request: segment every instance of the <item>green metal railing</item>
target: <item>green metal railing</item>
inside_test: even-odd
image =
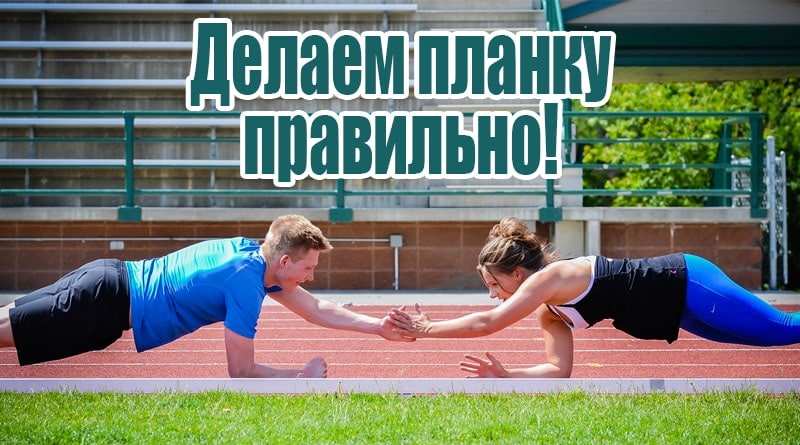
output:
[[[549,32],[550,31],[564,31],[564,23],[562,15],[562,9],[560,0],[542,0],[542,9],[544,10]]]
[[[707,188],[633,189],[568,189],[557,186],[556,180],[545,180],[543,188],[467,186],[437,189],[359,189],[348,187],[348,180],[328,181],[335,184],[328,188],[303,189],[301,180],[294,188],[155,188],[145,189],[137,187],[137,172],[150,169],[202,169],[239,170],[238,160],[190,159],[144,159],[136,153],[139,144],[153,143],[168,144],[238,144],[238,137],[201,137],[171,136],[145,137],[137,123],[145,119],[163,118],[172,120],[189,119],[194,127],[212,128],[215,119],[238,119],[238,112],[76,111],[0,111],[0,150],[20,152],[23,145],[38,146],[50,143],[76,144],[93,142],[120,145],[119,156],[111,159],[8,157],[0,158],[0,169],[69,169],[80,171],[99,168],[120,170],[124,177],[123,188],[38,188],[29,186],[14,188],[0,188],[0,196],[75,196],[98,195],[123,197],[117,218],[124,221],[137,221],[141,219],[141,210],[137,205],[137,198],[149,195],[226,196],[276,196],[331,197],[335,204],[330,210],[330,219],[335,222],[352,220],[352,208],[347,207],[347,198],[358,196],[467,196],[492,195],[544,196],[546,204],[539,209],[542,221],[560,221],[562,209],[555,205],[557,196],[700,196],[710,200],[749,196],[751,218],[764,218],[767,210],[763,207],[764,184],[762,171],[764,151],[763,114],[755,112],[630,112],[566,111],[563,119],[576,122],[591,118],[616,119],[645,118],[649,119],[676,118],[725,120],[723,129],[735,124],[740,126],[741,137],[734,137],[729,130],[720,129],[720,137],[646,138],[579,138],[566,131],[564,145],[615,144],[674,144],[699,143],[718,144],[721,157],[714,163],[598,164],[564,161],[563,169],[609,170],[703,169],[712,171],[715,177],[723,177],[738,169],[750,171],[750,190],[731,189],[730,181],[712,181]],[[120,136],[70,136],[70,122],[81,122],[82,126],[122,128]],[[752,162],[748,165],[734,165],[725,160],[732,147],[745,147]],[[63,132],[64,136],[38,135],[45,122]],[[413,186],[413,180],[395,180],[404,181]]]
[[[586,170],[609,169],[705,169],[713,172],[710,188],[688,189],[628,190],[586,189],[578,191],[558,191],[559,194],[580,194],[584,196],[643,196],[666,195],[701,196],[708,197],[707,206],[730,206],[730,198],[745,193],[751,199],[751,217],[758,218],[766,216],[766,210],[753,201],[760,201],[765,193],[763,173],[764,159],[764,114],[759,112],[614,112],[590,111],[572,112],[564,112],[565,119],[573,120],[597,117],[608,119],[649,118],[678,118],[711,119],[723,120],[720,131],[720,136],[716,138],[701,137],[627,138],[622,139],[602,138],[579,138],[571,136],[571,129],[566,128],[564,143],[589,144],[638,144],[673,144],[706,143],[717,145],[717,160],[713,163],[659,163],[637,164],[616,163],[612,165],[581,163],[565,164],[564,168],[580,168]],[[736,170],[747,170],[753,186],[747,191],[732,188],[731,173]],[[751,161],[750,165],[732,164],[731,155],[735,147],[745,147]],[[731,128],[738,125],[744,136],[734,137]]]

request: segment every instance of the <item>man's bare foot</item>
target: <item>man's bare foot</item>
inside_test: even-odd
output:
[[[298,377],[303,378],[327,378],[327,364],[322,357],[314,357],[309,361],[298,376]]]

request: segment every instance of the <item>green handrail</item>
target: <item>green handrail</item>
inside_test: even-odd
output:
[[[122,137],[98,138],[94,136],[63,138],[13,135],[0,133],[0,143],[20,143],[45,144],[55,141],[99,141],[124,145],[124,154],[118,159],[0,159],[0,169],[70,168],[75,169],[109,168],[122,170],[124,177],[124,188],[1,188],[0,196],[44,196],[49,195],[72,196],[100,195],[107,196],[122,196],[123,202],[118,214],[119,220],[136,221],[141,220],[141,211],[137,206],[137,197],[151,195],[222,196],[299,196],[332,197],[334,204],[330,212],[331,220],[348,221],[352,219],[352,209],[346,206],[347,196],[455,196],[500,195],[545,196],[545,206],[539,210],[542,220],[557,221],[561,219],[561,209],[555,206],[555,196],[704,196],[713,201],[738,196],[749,196],[752,218],[766,217],[761,198],[764,194],[763,173],[763,114],[755,112],[632,112],[564,111],[564,119],[577,120],[598,117],[613,119],[640,118],[672,118],[676,117],[726,119],[719,138],[629,138],[621,139],[568,137],[563,143],[589,144],[678,143],[718,143],[720,153],[729,153],[732,146],[748,147],[751,161],[749,166],[717,161],[716,163],[595,164],[563,162],[563,169],[607,170],[660,169],[705,169],[725,175],[732,170],[750,170],[750,190],[732,190],[730,184],[713,183],[707,189],[654,189],[632,190],[594,189],[568,190],[557,186],[554,180],[544,181],[544,188],[464,187],[438,190],[418,189],[383,189],[367,190],[349,189],[347,181],[338,179],[329,187],[315,189],[291,188],[265,189],[137,188],[136,171],[150,169],[216,169],[237,170],[238,162],[227,160],[186,161],[163,159],[139,159],[136,144],[153,142],[166,143],[237,143],[239,138],[169,137],[147,138],[137,136],[137,119],[144,117],[185,118],[200,119],[205,118],[238,117],[238,112],[134,111],[0,111],[0,119],[14,119],[16,127],[25,127],[24,121],[35,127],[37,118],[55,118],[106,119],[118,119],[123,130]],[[734,124],[748,126],[748,135],[735,138],[724,129]],[[11,126],[7,121],[0,128]]]
[[[560,0],[542,0],[542,8],[544,9],[549,31],[564,31],[564,23],[562,15],[562,10]]]

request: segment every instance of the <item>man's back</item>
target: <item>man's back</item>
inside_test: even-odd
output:
[[[259,253],[259,245],[255,241],[241,237],[204,241],[157,258],[127,262],[131,299],[132,326],[137,350],[142,351],[156,347],[192,332],[202,326],[221,321],[225,321],[225,326],[242,336],[253,338],[265,291],[263,283],[266,263]]]

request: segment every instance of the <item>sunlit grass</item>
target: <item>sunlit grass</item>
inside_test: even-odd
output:
[[[493,395],[446,394],[410,397],[391,394],[269,395],[216,391],[196,394],[181,393],[142,394],[56,392],[28,394],[0,392],[0,442],[5,444],[76,443],[126,443],[147,444],[187,443],[276,444],[375,443],[441,444],[446,443],[620,443],[787,444],[800,442],[800,398],[799,394],[769,395],[752,391],[687,394],[598,395],[576,392],[542,395],[497,394]]]

